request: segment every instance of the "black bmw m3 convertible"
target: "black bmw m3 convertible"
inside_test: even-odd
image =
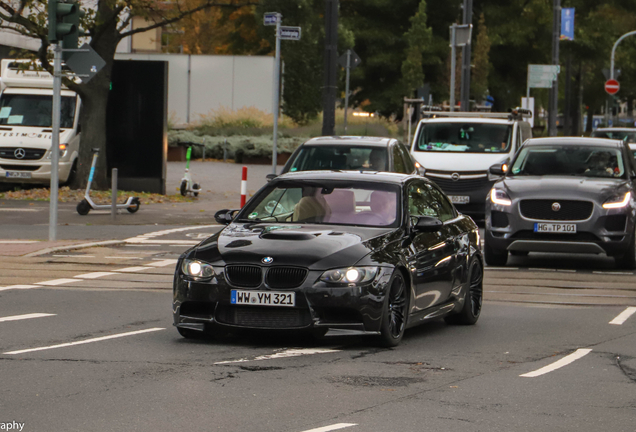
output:
[[[243,209],[217,211],[216,219],[227,226],[181,256],[175,273],[173,307],[174,323],[182,337],[194,337],[223,328],[283,330],[306,330],[323,336],[329,329],[350,329],[375,334],[383,346],[395,346],[400,342],[406,329],[431,319],[443,317],[450,324],[475,324],[481,312],[483,267],[478,228],[470,218],[459,213],[435,184],[419,176],[393,173],[321,171],[292,173],[279,176],[256,193]]]

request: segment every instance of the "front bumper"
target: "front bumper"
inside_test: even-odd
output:
[[[43,184],[50,183],[51,175],[51,160],[45,159],[30,161],[20,161],[4,159],[0,159],[0,182],[5,183],[32,183]],[[62,184],[67,181],[72,167],[72,161],[65,161],[59,160],[59,180]],[[30,178],[7,178],[7,171],[12,172],[23,172],[30,173]]]
[[[609,256],[615,256],[624,254],[630,246],[634,232],[634,226],[635,216],[634,211],[630,206],[620,209],[604,209],[595,203],[591,216],[584,220],[565,221],[532,219],[522,216],[519,210],[519,202],[514,200],[511,206],[503,206],[495,204],[488,200],[486,207],[486,240],[492,248],[499,250],[536,252],[605,254]],[[551,223],[576,224],[576,233],[571,234],[567,233],[559,234],[534,232],[536,223]]]
[[[188,280],[178,269],[174,279],[173,296],[173,311],[174,325],[180,327],[201,330],[210,325],[238,328],[261,329],[296,330],[318,328],[346,329],[373,332],[380,331],[383,308],[390,278],[392,273],[392,268],[382,268],[373,282],[358,286],[334,287],[318,280],[324,271],[310,270],[303,284],[299,287],[291,289],[271,289],[265,284],[253,289],[233,286],[224,278],[223,267],[215,267],[216,275],[210,281],[204,282]],[[286,291],[295,293],[296,305],[292,307],[237,305],[230,304],[231,289],[247,290],[257,292]]]

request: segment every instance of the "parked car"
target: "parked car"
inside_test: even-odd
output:
[[[315,171],[284,174],[269,182],[239,211],[220,210],[214,218],[228,226],[180,256],[175,274],[173,304],[174,324],[182,336],[189,338],[220,328],[307,330],[323,334],[329,329],[345,329],[376,333],[384,346],[395,346],[401,341],[405,329],[433,318],[445,317],[448,323],[475,324],[481,313],[483,268],[478,229],[472,219],[459,213],[435,184],[419,176],[392,173]]]
[[[615,257],[618,266],[629,269],[636,269],[636,207],[634,191],[636,175],[636,163],[627,143],[621,140],[573,137],[532,139],[525,143],[506,172],[505,177],[493,186],[486,207],[486,223],[484,253],[488,265],[505,265],[509,254],[526,254],[530,252],[541,252],[606,254]],[[498,176],[504,174],[501,166],[493,166],[490,171]]]
[[[378,171],[395,172],[407,174],[417,174],[419,165],[413,160],[406,147],[396,139],[377,137],[351,136],[315,137],[302,144],[290,157],[280,173],[316,170],[341,170]],[[276,175],[267,175],[270,180]]]
[[[489,173],[489,167],[497,163],[505,163],[515,154],[524,141],[532,137],[532,131],[529,123],[523,119],[532,115],[530,111],[519,108],[509,113],[424,111],[424,117],[418,124],[410,151],[414,159],[421,164],[425,176],[439,185],[461,212],[472,216],[483,218],[485,211],[485,202],[492,185],[500,178]]]

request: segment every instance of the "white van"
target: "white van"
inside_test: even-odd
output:
[[[522,119],[531,115],[529,110],[517,109],[510,113],[453,112],[427,111],[423,113],[424,117],[418,124],[410,151],[413,157],[423,168],[423,174],[438,185],[449,197],[460,212],[477,217],[483,217],[485,212],[485,200],[492,186],[498,178],[491,175],[488,170],[492,165],[504,163],[512,157],[524,141],[532,137],[531,125]]]
[[[1,61],[0,130],[0,183],[50,183],[51,169],[52,112],[53,78],[47,71],[27,70],[20,70],[19,66],[29,65],[29,61],[6,59]],[[80,97],[74,92],[63,88],[61,95],[61,116],[59,174],[60,184],[72,181],[77,169],[77,161],[79,149],[79,125]]]

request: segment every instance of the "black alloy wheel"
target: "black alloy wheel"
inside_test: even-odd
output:
[[[465,293],[463,308],[457,313],[445,317],[445,321],[450,324],[468,325],[472,325],[476,323],[480,315],[482,309],[483,293],[483,270],[482,265],[479,259],[475,258],[471,263],[470,268],[468,288]]]
[[[383,313],[380,337],[380,344],[385,347],[393,347],[398,345],[402,339],[406,325],[408,296],[407,291],[407,287],[403,276],[399,270],[396,269],[389,283],[390,287]]]

